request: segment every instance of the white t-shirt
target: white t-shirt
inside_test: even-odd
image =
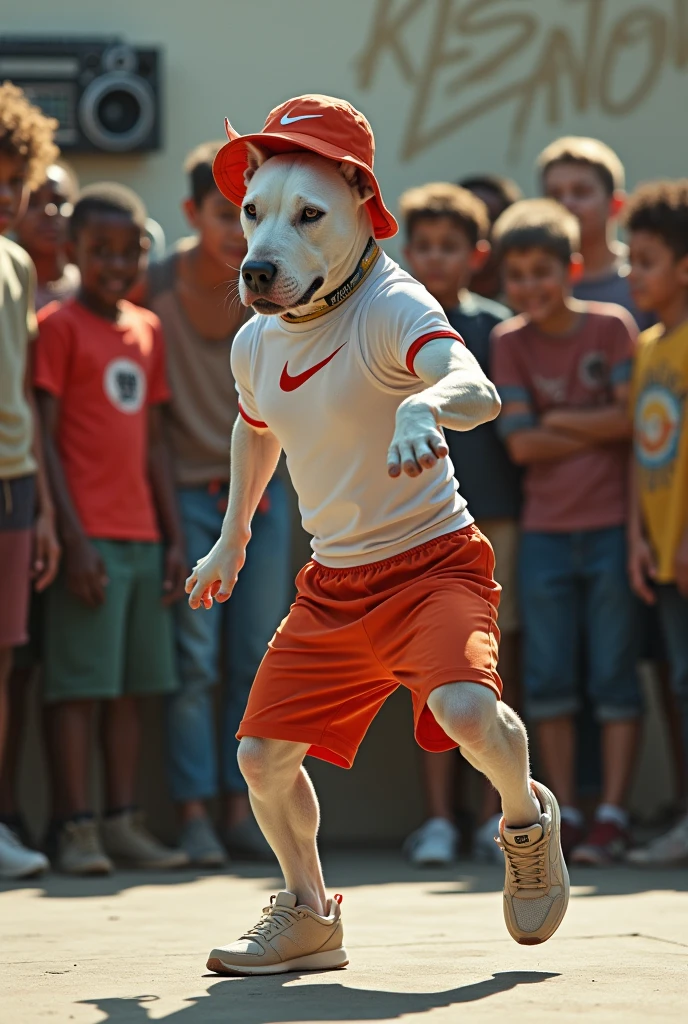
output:
[[[449,324],[442,309],[426,289],[383,253],[362,285],[349,299],[317,319],[293,323],[281,317],[254,316],[235,336],[231,357],[243,417],[255,426],[268,427],[281,443],[298,497],[304,529],[311,534],[314,559],[328,567],[349,567],[385,559],[472,523],[448,457],[416,477],[388,477],[387,454],[394,432],[396,410],[403,399],[427,387],[413,372],[413,359],[424,343],[439,336],[459,337]]]

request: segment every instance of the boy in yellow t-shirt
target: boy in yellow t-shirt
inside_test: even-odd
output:
[[[688,393],[688,179],[645,184],[632,195],[625,220],[629,231],[631,269],[630,282],[634,300],[641,310],[654,312],[660,322],[642,334],[634,366],[632,397],[634,424],[633,496],[629,530],[629,567],[633,589],[649,604],[657,601],[668,650],[672,679],[680,707],[685,750],[688,746],[688,432],[684,419],[685,398]],[[688,862],[688,814],[668,833],[646,847],[628,854],[634,864],[653,865]]]

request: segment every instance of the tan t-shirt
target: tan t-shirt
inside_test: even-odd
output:
[[[229,477],[229,459],[232,428],[238,413],[238,402],[230,362],[230,351],[235,331],[220,340],[206,339],[191,326],[174,291],[175,265],[178,256],[176,252],[149,268],[147,304],[161,319],[165,341],[168,380],[172,396],[166,411],[175,479],[179,486],[202,486],[214,480],[228,481]]]
[[[35,271],[30,257],[19,245],[0,235],[0,479],[11,479],[30,474],[37,469],[32,453],[33,429],[31,411],[24,392],[28,345],[38,334],[34,304]]]

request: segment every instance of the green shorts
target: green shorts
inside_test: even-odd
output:
[[[177,688],[174,658],[171,609],[162,606],[163,548],[158,543],[93,539],[93,543],[104,561],[109,581],[104,604],[96,608],[89,608],[70,593],[62,572],[46,594],[44,635],[45,681],[44,697],[47,702],[70,700],[115,698],[124,694],[152,694],[169,693]]]

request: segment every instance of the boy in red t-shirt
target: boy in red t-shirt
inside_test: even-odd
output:
[[[145,246],[143,204],[133,192],[112,183],[85,189],[71,216],[71,257],[82,277],[76,298],[44,310],[37,345],[34,380],[38,392],[49,473],[55,493],[58,523],[64,548],[63,570],[47,596],[45,632],[45,698],[51,705],[50,721],[57,799],[57,866],[76,875],[110,872],[111,859],[139,867],[176,867],[186,862],[186,854],[163,847],[143,827],[134,809],[136,772],[140,745],[139,696],[175,689],[170,603],[182,593],[185,570],[183,546],[166,451],[161,432],[161,405],[170,397],[165,379],[163,338],[157,316],[124,300],[137,277]],[[106,785],[106,813],[100,838],[94,821],[90,788],[91,746],[97,703],[101,706]]]
[[[522,314],[494,328],[492,370],[504,407],[497,425],[515,462],[525,466],[520,575],[520,591],[524,646],[524,685],[529,716],[537,722],[540,757],[551,786],[562,806],[562,843],[577,863],[605,864],[622,856],[628,843],[625,801],[637,747],[641,702],[636,672],[634,603],[626,575],[627,470],[631,427],[627,412],[631,363],[637,331],[627,310],[609,303],[582,302],[571,297],[571,285],[581,267],[578,224],[572,214],[552,199],[517,202],[498,219],[494,231],[508,302]],[[579,707],[578,672],[585,655],[586,683],[602,731],[603,767],[602,799],[589,835],[584,836],[575,793],[575,717]]]

